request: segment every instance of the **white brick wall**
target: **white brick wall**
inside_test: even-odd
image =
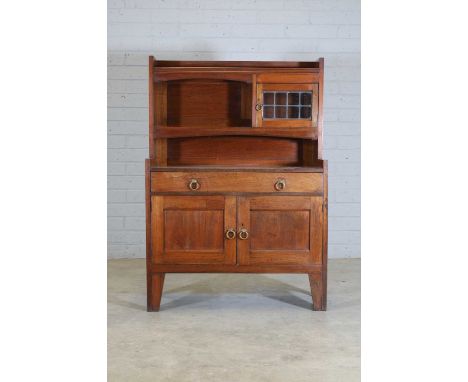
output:
[[[315,60],[319,57],[325,57],[325,101],[324,108],[325,156],[329,161],[330,178],[329,231],[329,257],[360,257],[360,2],[356,0],[171,0],[108,0],[108,217],[108,257],[113,258],[140,258],[145,257],[144,160],[148,155],[147,56],[152,54],[161,59],[234,60]]]

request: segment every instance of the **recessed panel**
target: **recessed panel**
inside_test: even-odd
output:
[[[165,252],[176,251],[217,251],[222,252],[224,240],[223,230],[224,224],[224,214],[222,210],[166,210],[164,216],[164,246]]]
[[[309,250],[310,220],[310,214],[308,210],[278,210],[274,211],[270,210],[252,210],[250,213],[250,229],[251,233],[250,238],[250,250]]]

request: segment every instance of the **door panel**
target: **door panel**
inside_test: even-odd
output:
[[[227,239],[225,235],[226,230],[236,227],[236,199],[232,196],[152,196],[152,259],[153,263],[178,264],[201,264],[216,263],[235,264],[236,258],[236,241]]]
[[[250,247],[252,251],[261,250],[308,250],[309,246],[309,231],[310,211],[260,211],[254,210],[250,212],[251,227],[250,234],[251,238]]]
[[[238,206],[238,230],[243,229],[247,230],[249,236],[244,240],[238,238],[238,248],[239,264],[244,265],[267,264],[301,265],[308,264],[320,264],[322,253],[322,197],[296,196],[262,196],[260,197],[239,197]]]
[[[318,84],[257,84],[256,117],[256,125],[259,127],[308,127],[313,128],[318,126]]]

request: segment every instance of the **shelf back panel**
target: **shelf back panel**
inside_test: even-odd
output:
[[[176,138],[167,140],[167,166],[197,166],[201,165],[218,166],[257,166],[261,167],[292,166],[300,166],[302,163],[302,149],[301,140],[284,138],[258,137],[226,136],[216,137]]]
[[[218,127],[247,126],[251,126],[252,85],[244,82],[236,81],[214,80],[189,80],[187,81],[167,81],[167,110],[165,114],[167,117],[166,125],[171,126],[204,126],[211,125],[214,129]]]

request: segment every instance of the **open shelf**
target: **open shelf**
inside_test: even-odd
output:
[[[234,126],[230,127],[210,126],[157,126],[155,129],[155,138],[168,138],[206,136],[225,136],[229,135],[234,136],[271,136],[295,138],[317,139],[318,135],[317,128],[311,128],[307,127],[303,128],[299,127],[295,128],[287,127],[270,127]]]
[[[196,130],[199,126],[213,130],[231,127],[241,127],[250,128],[252,124],[252,83],[222,79],[190,79],[160,82],[156,84],[156,100],[162,100],[159,106],[159,118],[155,121],[157,126],[171,126],[175,128],[189,126]]]

